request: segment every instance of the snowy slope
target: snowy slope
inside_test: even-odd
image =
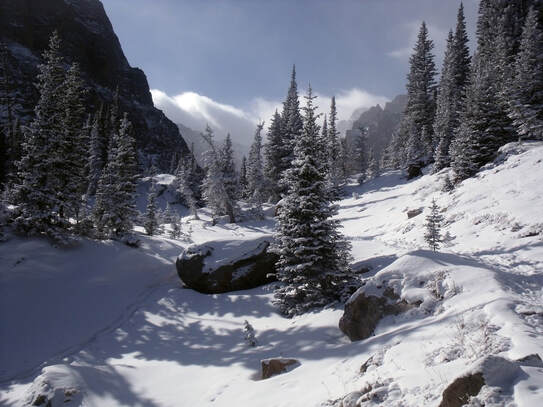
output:
[[[120,406],[313,406],[336,402],[352,391],[352,399],[367,397],[364,405],[409,406],[438,406],[444,388],[457,377],[474,368],[486,354],[496,354],[512,360],[543,351],[543,143],[505,146],[501,159],[481,172],[478,177],[464,182],[452,193],[440,192],[444,172],[407,182],[398,173],[388,173],[362,186],[349,187],[349,197],[341,201],[340,217],[351,242],[357,267],[369,267],[365,289],[387,284],[409,302],[420,300],[423,304],[399,316],[384,318],[373,337],[352,344],[336,327],[343,310],[340,305],[287,320],[276,313],[271,302],[273,286],[222,295],[203,295],[182,287],[175,274],[174,259],[185,245],[215,240],[254,238],[271,233],[273,221],[211,226],[206,218],[183,225],[192,238],[177,242],[164,237],[144,238],[142,249],[133,249],[107,242],[85,242],[80,248],[60,251],[40,241],[14,238],[0,245],[1,354],[0,405],[21,406],[30,404],[41,394],[53,400],[51,405]],[[522,374],[513,374],[503,393],[497,393],[495,387],[486,386],[478,399],[486,405],[543,406],[543,368],[521,366]],[[444,212],[448,242],[439,254],[428,251],[423,241],[424,218],[433,197]],[[298,358],[302,364],[288,373],[265,380],[257,380],[261,359],[279,356]],[[259,347],[248,347],[243,338],[243,324],[246,319],[254,326]],[[408,220],[406,211],[419,208],[424,212]],[[364,375],[359,367],[370,358]],[[364,396],[361,391],[369,385],[373,389]]]

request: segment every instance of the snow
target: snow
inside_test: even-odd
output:
[[[264,239],[273,230],[273,219],[212,226],[206,209],[201,212],[201,221],[183,217],[183,231],[190,234],[190,241],[175,241],[162,236],[140,236],[143,247],[136,249],[112,242],[84,241],[79,247],[60,250],[41,240],[12,237],[0,246],[0,406],[28,406],[40,393],[52,400],[52,405],[113,406],[316,406],[350,397],[342,405],[437,406],[447,385],[459,376],[482,369],[489,380],[471,405],[543,406],[543,368],[535,363],[514,362],[530,354],[543,354],[543,142],[505,145],[499,160],[449,194],[440,190],[447,170],[408,181],[393,171],[360,186],[350,185],[337,214],[352,245],[355,267],[371,269],[362,275],[365,283],[361,291],[379,294],[388,286],[407,302],[423,302],[402,315],[384,317],[372,337],[352,344],[337,327],[344,308],[338,304],[286,320],[273,307],[273,284],[256,289],[208,296],[183,288],[175,273],[174,259],[190,244],[214,244],[219,251],[245,252],[245,240]],[[438,252],[429,251],[424,241],[424,223],[433,197],[442,211],[447,242]],[[295,358],[301,362],[297,369],[259,381],[260,360],[278,357]],[[245,319],[254,327],[258,346],[250,347],[244,340]],[[423,213],[408,220],[407,210],[423,207]],[[366,372],[361,375],[360,368],[368,360]]]

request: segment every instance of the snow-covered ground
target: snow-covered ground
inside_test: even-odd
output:
[[[437,406],[448,383],[477,366],[488,353],[515,360],[534,353],[543,354],[543,143],[505,146],[501,158],[451,193],[441,192],[444,172],[407,182],[397,173],[388,173],[362,186],[348,187],[349,198],[342,200],[339,216],[352,243],[356,267],[369,267],[365,289],[388,285],[409,302],[422,301],[422,305],[398,316],[383,319],[372,337],[352,344],[337,327],[344,308],[336,306],[290,319],[279,316],[272,304],[273,285],[236,293],[205,295],[183,288],[175,272],[174,259],[187,244],[218,240],[254,238],[271,233],[273,221],[211,226],[203,213],[202,221],[183,219],[191,238],[177,241],[162,237],[142,237],[142,248],[136,249],[111,242],[85,241],[79,248],[55,249],[44,241],[15,238],[0,244],[0,406],[22,406],[32,404],[40,394],[52,399],[52,406],[315,406],[343,398],[346,394],[371,388],[364,405],[409,406]],[[543,368],[521,366],[498,394],[495,387],[486,386],[472,405],[512,405],[538,407],[543,405]],[[427,250],[423,239],[425,218],[432,197],[443,210],[447,243],[437,254]],[[280,356],[297,358],[302,364],[287,373],[258,381],[261,359]],[[258,347],[246,345],[243,330],[245,319],[255,328]],[[424,212],[408,220],[407,210],[420,209]],[[363,375],[359,370],[370,357]],[[352,393],[353,401],[362,394]]]

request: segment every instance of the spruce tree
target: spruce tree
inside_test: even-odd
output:
[[[407,145],[409,138],[418,137],[415,143],[410,143],[409,149],[415,144],[421,147],[420,155],[422,159],[420,166],[426,164],[433,156],[434,149],[433,124],[435,112],[435,78],[436,72],[433,53],[432,52],[434,45],[432,40],[428,38],[428,31],[424,21],[420,28],[417,41],[410,59],[410,69],[407,79],[407,104],[396,140],[397,144],[396,148],[403,151],[401,159],[409,173],[417,173],[421,168],[412,168],[412,162],[406,162],[407,156]]]
[[[290,316],[301,313],[311,308],[324,305],[339,297],[343,282],[349,270],[349,246],[338,231],[339,225],[337,220],[331,219],[338,209],[332,203],[322,166],[317,160],[319,147],[316,142],[318,138],[319,128],[313,102],[315,98],[309,86],[304,113],[303,131],[296,139],[294,152],[295,156],[292,167],[286,174],[285,181],[289,191],[283,199],[278,215],[278,223],[274,248],[279,255],[277,266],[277,277],[283,284],[274,294],[282,314]]]
[[[219,155],[222,181],[225,194],[223,200],[223,206],[225,211],[229,218],[229,223],[235,223],[235,211],[237,199],[237,178],[235,168],[232,143],[230,134],[227,135]]]
[[[328,171],[328,181],[329,181],[334,194],[339,198],[339,191],[340,187],[344,182],[344,175],[342,169],[342,164],[340,155],[341,151],[340,141],[338,137],[339,133],[336,126],[337,120],[337,114],[335,96],[333,96],[331,100],[331,104],[329,118],[327,125],[328,129],[328,140],[326,146],[326,150],[328,153],[327,167]]]
[[[137,166],[135,144],[132,134],[132,127],[125,113],[121,122],[118,134],[115,134],[111,142],[108,162],[101,175],[96,193],[96,201],[93,211],[98,236],[108,238],[123,238],[130,234],[137,214],[135,202],[136,198],[137,174]]]
[[[59,209],[63,203],[58,199],[59,187],[59,152],[63,143],[62,130],[63,112],[61,102],[63,98],[65,74],[64,63],[61,53],[61,43],[58,35],[55,31],[49,41],[49,47],[43,54],[43,63],[38,66],[39,70],[37,86],[40,96],[35,109],[35,117],[25,133],[22,149],[22,157],[18,164],[19,180],[15,187],[16,201],[18,205],[18,211],[14,224],[19,231],[29,234],[45,234],[51,237],[62,239],[61,229],[65,229],[68,225],[59,215]]]
[[[537,10],[532,6],[526,19],[518,53],[514,67],[514,75],[509,93],[509,107],[508,112],[518,133],[522,137],[543,140],[543,29],[538,22]]]
[[[284,151],[283,147],[282,126],[281,116],[279,114],[276,109],[266,136],[268,141],[264,148],[264,153],[266,161],[265,166],[265,175],[268,181],[268,192],[273,202],[277,202],[281,196],[281,188],[280,186],[281,174],[284,169],[283,158]]]
[[[191,174],[190,163],[187,163],[185,159],[181,158],[178,164],[175,175],[176,177],[175,186],[176,184],[176,190],[180,195],[184,202],[191,212],[194,218],[195,219],[199,219],[197,209],[197,202],[190,184]]]
[[[240,167],[239,178],[239,182],[238,180],[240,195],[242,198],[246,198],[248,196],[247,189],[247,160],[245,154],[242,159],[242,162]]]
[[[439,249],[441,242],[442,244],[441,228],[443,220],[443,217],[440,213],[440,209],[436,202],[433,198],[431,207],[430,212],[426,218],[426,232],[424,236],[425,240],[433,251]]]
[[[157,195],[156,190],[156,184],[153,178],[152,180],[151,187],[148,194],[147,199],[147,203],[146,212],[144,216],[144,228],[147,234],[151,236],[157,233],[159,226],[157,215],[157,210],[156,199]]]
[[[253,143],[250,148],[249,157],[246,174],[247,184],[247,194],[248,200],[252,205],[252,209],[256,216],[263,219],[262,204],[265,199],[266,183],[263,172],[262,157],[262,138],[261,133],[264,125],[263,121],[257,125]]]
[[[87,196],[94,196],[103,169],[107,161],[107,156],[108,138],[105,113],[105,108],[102,103],[97,112],[95,113],[90,134],[89,148],[88,177],[88,183]]]
[[[375,155],[374,151],[372,147],[370,147],[368,155],[368,166],[366,172],[366,179],[369,180],[374,178],[378,176],[379,174],[379,163],[375,156]]]

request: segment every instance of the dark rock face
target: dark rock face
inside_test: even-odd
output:
[[[275,272],[275,264],[278,256],[267,251],[270,242],[266,239],[258,239],[254,241],[227,241],[212,242],[202,245],[194,245],[187,248],[177,259],[176,266],[179,277],[187,286],[197,291],[210,294],[227,292],[254,288],[274,280],[267,275]]]
[[[448,386],[443,393],[443,397],[439,407],[461,407],[469,402],[470,397],[477,395],[485,383],[485,381],[482,373],[476,373],[454,379],[456,380]]]
[[[287,371],[289,367],[291,368],[301,364],[297,359],[285,358],[271,358],[269,359],[265,359],[261,361],[261,367],[262,371],[261,378],[266,379],[271,377],[275,375],[283,373]]]
[[[127,112],[134,127],[138,150],[146,156],[153,154],[158,158],[157,163],[164,171],[168,167],[173,154],[188,154],[189,150],[176,125],[172,122],[159,110],[154,107],[146,76],[142,70],[130,67],[102,4],[99,0],[0,0],[0,41],[7,43],[10,87],[16,116],[24,123],[28,122],[33,114],[33,108],[39,96],[34,86],[38,65],[41,61],[41,54],[48,45],[49,37],[54,30],[58,31],[61,38],[64,56],[67,63],[79,62],[88,90],[89,113],[93,113],[102,102],[106,104],[112,102],[114,90],[118,87],[120,111]]]
[[[363,291],[359,291],[354,294],[345,305],[345,310],[339,322],[339,327],[342,332],[348,336],[351,341],[355,341],[365,339],[372,335],[379,321],[384,317],[388,315],[397,315],[419,305],[418,303],[413,304],[409,304],[404,300],[400,300],[398,296],[390,289],[386,289],[382,296],[366,295]]]
[[[410,210],[407,211],[407,215],[408,219],[410,219],[421,214],[423,211],[423,209],[421,208],[418,208]]]

